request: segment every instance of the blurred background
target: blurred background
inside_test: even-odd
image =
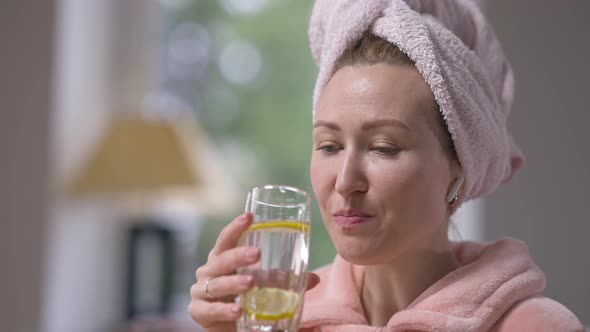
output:
[[[19,332],[195,331],[186,312],[195,269],[203,263],[221,228],[242,211],[246,192],[253,185],[268,183],[289,184],[311,191],[308,169],[311,140],[311,97],[316,71],[307,46],[307,27],[312,1],[262,0],[51,0],[32,2],[5,0],[0,5],[0,153],[0,331]],[[462,239],[493,240],[507,235],[523,239],[548,278],[547,295],[567,305],[586,323],[590,323],[590,212],[587,208],[590,184],[589,113],[587,106],[590,48],[587,42],[589,2],[581,0],[564,2],[497,0],[484,5],[513,64],[517,81],[517,93],[510,126],[528,158],[526,168],[493,196],[464,205],[454,219]],[[330,262],[335,253],[314,205],[311,256],[312,269]]]

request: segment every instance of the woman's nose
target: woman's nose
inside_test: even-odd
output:
[[[343,157],[339,166],[339,169],[335,185],[335,191],[344,197],[347,197],[356,192],[365,193],[368,189],[368,183],[362,159],[357,154],[351,153],[347,153]]]

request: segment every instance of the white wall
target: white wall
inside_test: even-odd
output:
[[[123,322],[125,313],[126,226],[122,217],[117,215],[115,202],[90,198],[70,199],[64,195],[64,187],[75,175],[103,134],[114,112],[137,110],[149,81],[144,61],[148,61],[148,38],[158,38],[147,26],[154,2],[139,0],[59,0],[57,8],[58,27],[55,79],[56,94],[55,113],[51,121],[53,132],[51,152],[55,157],[53,166],[55,180],[52,199],[51,222],[48,234],[46,278],[44,284],[43,317],[41,331],[46,332],[100,332],[110,330]]]
[[[475,241],[480,241],[484,240],[485,208],[485,199],[477,199],[472,201],[469,201],[461,205],[461,206],[451,218],[451,225],[449,229],[449,236],[452,241],[464,241],[468,240]]]
[[[547,295],[560,301],[574,311],[586,324],[590,323],[590,207],[590,104],[588,100],[590,93],[590,23],[588,17],[590,2],[583,0],[562,1],[534,0],[488,0],[488,12],[511,60],[516,74],[516,99],[510,123],[515,139],[522,146],[528,159],[524,169],[509,184],[504,186],[485,202],[485,238],[492,239],[507,235],[526,240],[535,259],[548,276]]]
[[[107,203],[101,206],[94,202],[71,202],[63,198],[64,185],[74,174],[104,130],[113,107],[109,83],[112,74],[109,70],[113,29],[112,11],[113,7],[111,1],[66,1],[59,1],[56,13],[58,24],[56,43],[55,112],[51,122],[53,138],[51,151],[55,157],[52,169],[55,177],[53,183],[51,221],[45,258],[47,263],[44,291],[42,332],[101,331],[121,320],[124,300],[120,253],[124,248],[120,233]]]

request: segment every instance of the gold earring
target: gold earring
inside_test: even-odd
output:
[[[458,199],[458,192],[454,197],[449,204],[449,207],[452,208],[455,204]]]

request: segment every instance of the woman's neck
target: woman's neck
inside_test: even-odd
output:
[[[451,251],[448,239],[445,246],[437,248],[421,249],[415,250],[408,254],[398,257],[394,261],[387,264],[367,266],[364,273],[364,280],[361,292],[361,301],[370,325],[375,326],[385,326],[393,314],[408,307],[412,302],[430,286],[447,274],[460,266],[459,262]]]

